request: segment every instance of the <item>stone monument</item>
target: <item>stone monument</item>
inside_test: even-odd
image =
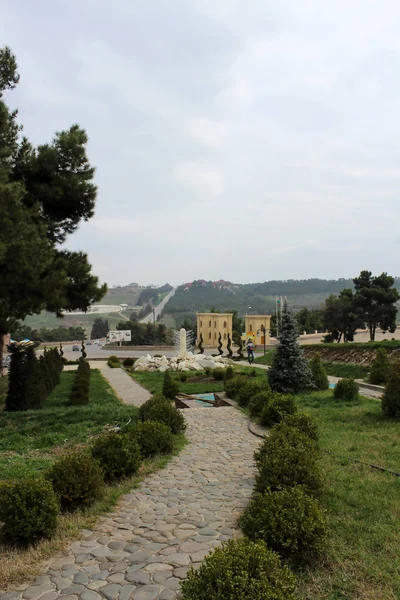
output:
[[[180,341],[179,354],[179,358],[184,359],[186,359],[187,355],[186,329],[182,328],[180,330]]]

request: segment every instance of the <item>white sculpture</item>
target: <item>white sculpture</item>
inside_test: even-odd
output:
[[[180,341],[179,354],[179,358],[184,359],[186,359],[187,355],[186,329],[182,328],[180,330]]]

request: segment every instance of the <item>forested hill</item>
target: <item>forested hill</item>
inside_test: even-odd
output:
[[[200,311],[207,311],[213,308],[220,311],[236,309],[241,317],[248,311],[253,314],[272,314],[275,309],[275,296],[286,296],[292,309],[297,310],[304,307],[311,308],[318,308],[330,294],[338,294],[343,288],[354,288],[352,279],[325,280],[321,279],[303,280],[271,281],[262,283],[246,284],[236,284],[225,281],[214,282],[202,280],[193,281],[177,288],[176,292],[166,306],[164,314],[170,314],[180,321],[182,316],[188,316]],[[396,279],[396,287],[400,288],[400,279]]]

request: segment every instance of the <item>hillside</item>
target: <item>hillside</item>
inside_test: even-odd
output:
[[[185,284],[177,288],[175,295],[167,304],[164,311],[165,316],[171,317],[179,324],[186,318],[191,318],[197,312],[207,311],[213,308],[220,311],[236,309],[241,317],[248,312],[252,314],[272,314],[275,310],[275,296],[287,297],[290,307],[295,311],[304,307],[311,308],[318,308],[330,294],[338,294],[343,288],[353,288],[352,279],[325,280],[321,279],[303,280],[271,281],[262,283],[246,284],[237,284],[221,280],[215,282],[200,280]],[[400,279],[396,279],[396,285],[400,290]]]

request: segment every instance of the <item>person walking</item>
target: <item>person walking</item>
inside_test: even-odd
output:
[[[246,347],[248,355],[248,360],[249,364],[255,363],[254,362],[254,351],[255,347],[253,341],[249,338],[248,343],[247,341]]]

